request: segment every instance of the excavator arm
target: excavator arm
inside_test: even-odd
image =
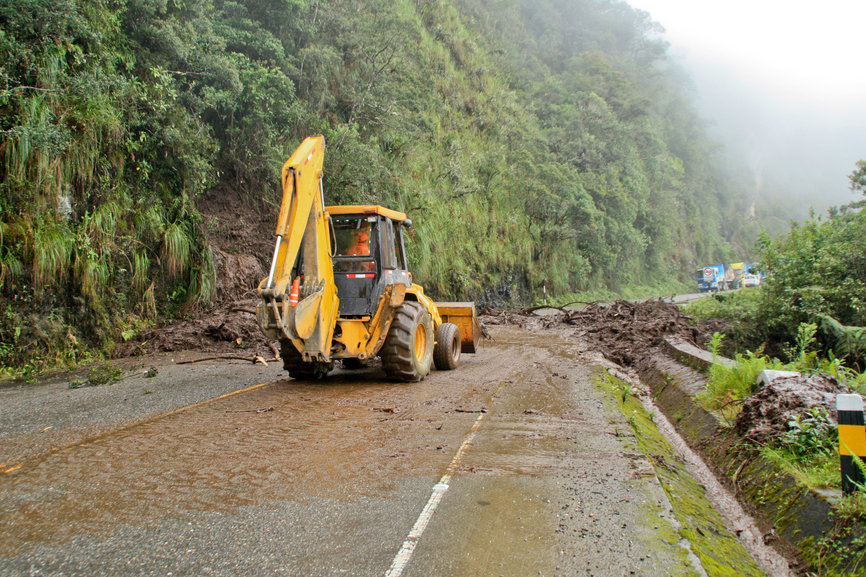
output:
[[[261,300],[257,308],[257,319],[264,333],[277,341],[291,341],[306,362],[330,362],[330,347],[338,315],[339,302],[334,279],[331,219],[325,209],[322,185],[322,169],[324,157],[324,137],[307,137],[282,167],[282,182],[283,196],[276,231],[276,244],[268,277],[262,280],[258,287],[258,294]]]

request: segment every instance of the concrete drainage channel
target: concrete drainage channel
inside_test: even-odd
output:
[[[667,340],[665,352],[675,360],[660,360],[641,371],[640,378],[651,389],[652,399],[647,411],[660,410],[667,419],[656,418],[657,426],[685,459],[694,477],[706,488],[708,497],[720,511],[729,527],[739,535],[741,542],[768,575],[778,576],[803,574],[832,575],[866,575],[866,528],[863,523],[838,520],[833,510],[833,503],[839,499],[839,492],[817,492],[800,486],[792,476],[780,470],[764,459],[757,450],[746,447],[739,438],[714,415],[701,407],[693,397],[704,389],[705,377],[691,366],[704,370],[712,361],[712,354],[691,345]],[[785,559],[804,559],[808,567],[795,561],[790,564]],[[732,362],[726,358],[716,362]]]

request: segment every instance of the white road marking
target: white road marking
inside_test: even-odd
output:
[[[466,450],[475,437],[486,414],[482,412],[474,422],[466,437],[448,467],[445,473],[433,488],[431,495],[403,544],[384,577],[400,577],[407,566],[420,539],[428,524],[448,489],[451,478],[459,465]],[[495,397],[504,385],[504,382],[493,396]]]

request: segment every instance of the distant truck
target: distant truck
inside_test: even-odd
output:
[[[743,282],[743,287],[758,287],[761,283],[761,279],[760,275],[751,273],[747,273],[744,277]]]
[[[699,291],[702,292],[719,291],[726,290],[728,285],[725,278],[726,268],[724,264],[717,264],[705,266],[697,270],[696,275],[696,279]]]
[[[733,263],[730,265],[733,275],[733,282],[729,284],[730,288],[742,288],[746,286],[757,286],[760,284],[761,276],[758,272],[757,266],[749,263],[742,262],[740,263]],[[756,277],[754,278],[749,278],[747,283],[747,277]],[[755,278],[757,278],[757,284],[755,284]]]
[[[746,262],[730,263],[731,275],[730,286],[735,289],[740,288],[744,286],[744,277],[749,271],[749,266]]]
[[[698,288],[701,292],[716,291],[723,291],[742,288],[746,285],[745,280],[747,276],[751,277],[755,276],[756,270],[753,265],[743,262],[737,263],[708,265],[697,270],[696,277]],[[754,286],[754,279],[750,278],[750,286]],[[760,282],[760,277],[758,274],[758,279]]]

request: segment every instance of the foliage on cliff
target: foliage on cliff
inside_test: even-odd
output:
[[[728,295],[723,294],[694,306],[692,312],[703,318],[726,319],[725,333],[732,349],[725,351],[730,355],[747,350],[758,351],[792,362],[803,356],[805,350],[801,345],[804,330],[818,336],[810,346],[817,352],[834,360],[838,368],[843,364],[861,371],[866,367],[866,213],[862,209],[865,200],[861,198],[845,206],[831,208],[826,216],[814,216],[803,222],[794,224],[788,232],[775,239],[763,234],[758,241],[758,267],[767,275],[759,291],[746,290]],[[851,191],[866,196],[866,161],[860,160],[849,177]]]
[[[135,330],[145,320],[180,314],[214,298],[217,288],[212,239],[196,202],[203,195],[240,195],[251,209],[276,213],[278,169],[303,136],[323,133],[328,144],[324,185],[330,203],[375,202],[408,211],[417,225],[409,248],[416,277],[434,296],[503,301],[526,300],[543,281],[552,293],[653,283],[678,277],[704,262],[730,259],[757,234],[742,190],[715,168],[714,152],[647,15],[615,0],[9,0],[0,7],[0,302],[0,365],[68,360]]]

